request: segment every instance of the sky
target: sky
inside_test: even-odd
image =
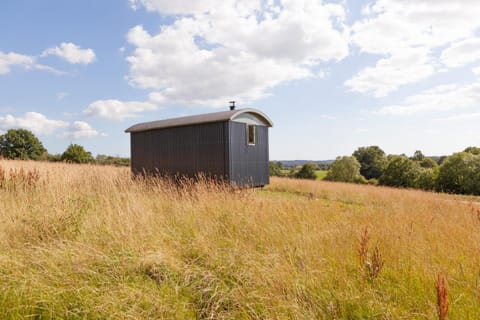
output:
[[[227,110],[229,101],[235,100],[238,108],[256,108],[268,115],[275,125],[270,130],[270,159],[275,160],[309,159],[318,161],[351,154],[360,146],[378,145],[388,154],[413,154],[416,149],[427,155],[448,155],[471,146],[480,146],[480,0],[344,0],[340,1],[296,0],[2,0],[0,7],[0,134],[12,128],[25,128],[36,134],[51,154],[62,153],[70,143],[80,144],[93,153],[120,156],[130,156],[129,135],[123,130],[136,123]]]

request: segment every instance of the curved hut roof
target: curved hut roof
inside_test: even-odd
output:
[[[256,117],[265,125],[269,127],[273,127],[273,123],[265,114],[258,110],[250,108],[240,109],[218,112],[184,117],[174,118],[142,123],[136,124],[125,130],[125,132],[139,132],[166,128],[186,126],[190,125],[229,121],[235,121],[235,119],[245,114],[250,114]]]

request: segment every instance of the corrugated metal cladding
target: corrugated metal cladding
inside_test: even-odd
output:
[[[131,136],[131,155],[132,169],[134,173],[142,173],[153,174],[157,173],[174,175],[179,174],[192,177],[201,172],[213,177],[223,177],[228,175],[228,144],[226,143],[228,126],[226,122],[204,124],[188,126],[168,128],[132,133]]]
[[[268,128],[273,123],[262,113],[253,109],[243,109],[224,112],[144,123],[135,125],[126,130],[131,133],[131,161],[132,171],[137,174],[162,174],[193,177],[201,172],[209,177],[222,178],[238,186],[262,186],[269,183],[269,171]],[[247,139],[247,125],[255,125],[255,145],[249,145]],[[197,120],[201,123],[191,123]]]
[[[269,183],[269,166],[268,127],[260,125],[256,127],[256,145],[247,145],[247,135],[246,124],[230,121],[229,125],[230,147],[229,145],[230,161],[230,180],[239,186],[251,185],[254,186],[262,186]]]

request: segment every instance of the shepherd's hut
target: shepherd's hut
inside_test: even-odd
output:
[[[229,182],[237,186],[262,186],[269,183],[269,159],[268,128],[273,126],[271,120],[261,111],[253,109],[235,109],[234,104],[228,111],[189,116],[136,124],[126,130],[131,136],[131,168],[134,174],[154,174],[192,177],[201,174],[213,179],[218,179]]]

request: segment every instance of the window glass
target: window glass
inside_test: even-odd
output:
[[[255,145],[256,141],[255,137],[256,135],[255,131],[256,127],[253,125],[247,125],[247,132],[248,144],[251,145]]]

